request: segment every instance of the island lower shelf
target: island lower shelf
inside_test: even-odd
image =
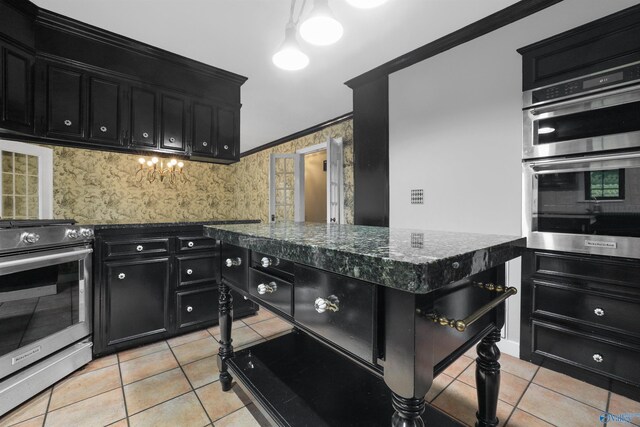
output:
[[[389,403],[392,399],[391,392],[381,377],[360,366],[356,365],[304,333],[295,330],[288,334],[253,346],[237,352],[228,362],[228,368],[239,382],[241,387],[260,407],[263,413],[275,426],[309,426],[318,427],[341,426],[386,426],[395,411]],[[426,424],[447,427],[458,427],[463,425],[427,403],[422,418]]]

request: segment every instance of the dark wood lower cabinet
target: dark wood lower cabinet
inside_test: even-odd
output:
[[[529,250],[523,257],[522,304],[520,356],[524,359],[553,370],[561,372],[640,401],[640,375],[637,368],[640,357],[640,273],[640,261],[627,259],[546,251]]]
[[[217,324],[220,274],[221,268],[219,243],[212,239],[202,239],[202,225],[137,228],[109,227],[96,228],[94,267],[94,355],[99,356],[146,344]],[[234,316],[238,318],[254,314],[258,306],[234,291]]]

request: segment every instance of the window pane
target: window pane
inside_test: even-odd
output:
[[[11,173],[13,173],[13,153],[9,152],[2,152],[2,172]]]
[[[26,154],[14,153],[14,173],[19,174],[26,174],[27,168],[27,158]]]
[[[34,156],[27,156],[28,175],[33,176],[38,176],[38,157]]]

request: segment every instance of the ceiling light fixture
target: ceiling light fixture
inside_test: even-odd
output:
[[[314,6],[309,16],[304,20],[300,26],[300,33],[303,39],[308,42],[315,45],[324,46],[332,44],[338,41],[342,36],[344,31],[342,25],[334,16],[328,4],[328,0],[314,0]]]
[[[347,0],[348,3],[353,6],[357,8],[368,9],[377,7],[387,2],[389,0]]]
[[[296,0],[292,0],[291,4],[289,21],[288,22],[285,29],[285,38],[279,49],[272,57],[272,62],[279,68],[290,71],[295,71],[305,68],[309,63],[309,57],[301,50],[296,36],[297,30],[297,22],[293,18]],[[300,12],[301,14],[304,7],[304,3]]]

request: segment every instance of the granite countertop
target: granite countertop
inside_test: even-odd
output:
[[[210,220],[206,221],[194,221],[172,222],[133,223],[108,223],[95,221],[95,223],[90,225],[95,230],[111,230],[125,228],[149,228],[172,227],[188,226],[209,225],[240,224],[259,223],[259,220]]]
[[[526,240],[522,237],[424,230],[400,229],[381,227],[308,223],[290,223],[262,224],[211,225],[203,227],[205,235],[228,243],[299,263],[385,286],[417,293],[425,293],[498,265],[520,256]]]

